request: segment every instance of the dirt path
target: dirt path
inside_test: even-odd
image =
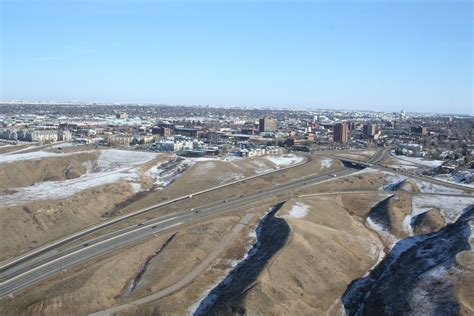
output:
[[[256,215],[253,213],[247,213],[233,228],[233,229],[207,257],[187,275],[182,279],[176,283],[158,292],[133,302],[114,307],[106,310],[90,314],[92,316],[97,316],[112,315],[115,313],[143,304],[151,302],[171,294],[191,283],[195,279],[227,248],[230,243],[242,230],[251,220]]]

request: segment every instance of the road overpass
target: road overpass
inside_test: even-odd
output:
[[[352,166],[368,167],[380,170],[381,171],[389,172],[401,175],[410,178],[412,178],[428,182],[435,184],[444,186],[468,192],[474,192],[474,188],[444,181],[439,180],[435,178],[428,176],[422,176],[395,168],[387,166],[381,163],[387,156],[390,152],[390,149],[384,149],[378,151],[374,156],[370,158],[368,162],[351,158],[341,157],[334,155],[320,155],[330,158],[339,160],[347,166],[354,165]]]

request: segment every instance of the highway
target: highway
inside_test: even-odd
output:
[[[169,230],[173,229],[226,212],[242,208],[266,204],[273,200],[284,200],[296,189],[321,182],[334,179],[334,175],[341,177],[350,175],[356,169],[346,168],[339,168],[296,180],[266,188],[252,194],[244,195],[198,207],[121,229],[61,250],[56,247],[48,250],[24,260],[15,263],[0,273],[0,298],[7,296],[68,268],[93,258]]]
[[[282,201],[292,196],[293,192],[306,186],[351,175],[356,170],[352,168],[341,167],[336,169],[330,170],[281,184],[273,185],[251,194],[236,196],[232,198],[185,210],[124,228],[84,241],[79,244],[70,243],[99,229],[88,229],[86,234],[75,234],[64,239],[25,257],[10,262],[0,270],[0,298],[10,295],[62,271],[91,259],[165,232],[178,229],[183,226],[210,218],[223,213],[259,206]],[[354,164],[373,167],[383,170],[395,172],[391,169],[379,164],[387,156],[388,150],[380,150],[367,162],[333,156],[329,157],[343,161],[347,164]],[[151,207],[134,212],[132,216],[173,203],[179,200],[189,198],[189,195]],[[440,182],[433,179],[429,179],[398,171],[397,173],[410,177],[415,177],[425,181]],[[131,218],[130,213],[118,219],[122,221]],[[192,195],[200,194],[209,190],[204,190]],[[341,195],[345,192],[333,192]],[[235,183],[248,180],[247,178]],[[107,222],[105,227],[111,226]],[[280,172],[285,169],[281,169],[275,172]],[[446,182],[441,184],[447,186]]]
[[[131,218],[157,209],[158,208],[199,195],[211,192],[219,189],[250,180],[285,171],[308,163],[313,158],[305,156],[305,160],[303,162],[291,165],[290,166],[266,172],[242,179],[226,183],[215,187],[191,193],[191,194],[178,197],[170,200],[128,213],[90,227],[51,243],[44,245],[18,257],[6,260],[0,264],[0,272],[6,271],[6,270],[23,261],[28,260],[36,256],[78,239],[105,228],[127,220]]]
[[[405,171],[399,170],[395,168],[387,166],[381,163],[390,153],[390,149],[384,149],[379,151],[367,162],[359,160],[343,157],[339,157],[335,155],[320,155],[322,156],[334,159],[337,159],[347,163],[351,163],[373,168],[376,168],[380,170],[397,174],[410,178],[412,178],[424,181],[443,186],[465,191],[470,192],[474,192],[474,188],[469,187],[457,184],[439,180],[435,178],[428,176],[421,176]]]

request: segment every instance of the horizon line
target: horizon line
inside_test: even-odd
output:
[[[103,101],[67,101],[63,100],[59,101],[55,100],[28,100],[22,99],[12,100],[0,99],[0,105],[10,104],[14,103],[39,104],[62,105],[60,104],[69,105],[79,104],[88,105],[101,105],[105,106],[116,105],[122,106],[124,105],[147,106],[165,106],[176,107],[180,106],[187,107],[202,107],[225,108],[248,108],[256,110],[261,109],[296,111],[315,111],[319,110],[332,111],[361,112],[380,113],[399,113],[403,111],[408,114],[433,114],[445,116],[464,116],[473,117],[474,113],[469,114],[465,113],[456,113],[422,112],[406,111],[402,108],[398,111],[386,111],[378,110],[356,109],[338,108],[315,106],[314,107],[308,106],[290,108],[284,105],[280,106],[274,106],[266,105],[262,106],[254,105],[227,105],[205,104],[172,104],[156,102],[125,102]]]

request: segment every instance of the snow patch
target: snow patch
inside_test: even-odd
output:
[[[16,188],[12,188],[13,194],[5,195],[0,195],[0,203],[2,206],[19,205],[35,201],[66,198],[84,190],[103,185],[123,181],[134,181],[138,180],[140,176],[139,167],[143,164],[157,157],[157,154],[139,152],[115,150],[105,150],[100,153],[97,163],[99,171],[95,172],[89,172],[77,178],[58,181],[48,181],[37,183],[28,187]],[[41,157],[64,155],[45,152],[49,155],[40,154]],[[29,157],[38,157],[38,153],[46,153],[44,152],[35,152],[33,153],[28,153]],[[92,171],[92,163],[86,165],[88,171]]]
[[[50,147],[50,148],[54,149],[58,149],[72,147],[76,147],[84,145],[80,143],[78,143],[66,142],[68,143],[64,143],[56,144]]]
[[[245,176],[243,174],[239,173],[226,173],[219,177],[219,183],[223,184],[228,182],[240,180],[245,178]]]
[[[279,167],[283,167],[299,163],[305,160],[303,159],[305,158],[291,154],[287,154],[289,155],[277,156],[266,156],[264,157],[273,163],[279,168]]]
[[[184,159],[179,157],[176,157],[168,162],[160,164],[152,168],[145,173],[145,175],[154,179],[155,183],[159,188],[163,188],[168,186],[175,181],[189,168],[194,165],[194,162],[188,159]]]
[[[388,172],[383,172],[385,181],[385,185],[381,188],[384,191],[392,191],[394,190],[402,184],[407,178],[408,177]]]
[[[33,152],[16,154],[7,153],[9,154],[0,155],[0,163],[8,163],[26,160],[36,160],[49,157],[54,157],[67,156],[72,155],[78,153],[56,153],[45,151],[37,151]]]
[[[258,174],[260,174],[268,172],[273,170],[273,169],[267,166],[263,161],[257,160],[252,160],[252,164],[258,168],[256,170],[255,168],[255,173]]]
[[[133,182],[131,182],[129,183],[132,188],[132,189],[134,193],[138,193],[138,192],[142,191],[142,185],[139,183]]]
[[[432,168],[434,168],[438,167],[444,163],[444,161],[438,160],[426,160],[422,158],[418,157],[409,157],[405,156],[395,155],[396,158],[400,160],[406,161],[410,163],[426,166]]]
[[[110,149],[101,151],[97,163],[98,167],[100,171],[109,171],[116,170],[119,168],[126,168],[137,167],[159,156],[154,153],[143,152],[122,150]]]
[[[310,207],[309,206],[305,204],[300,202],[295,202],[297,203],[293,204],[292,208],[288,214],[288,217],[291,218],[304,218],[308,213]]]
[[[333,159],[329,158],[322,158],[320,162],[321,164],[321,168],[324,169],[329,168],[331,167],[333,163]]]
[[[412,201],[412,212],[411,217],[415,216],[425,212],[433,208],[439,208],[442,215],[447,223],[452,223],[456,221],[462,214],[464,209],[469,206],[474,204],[474,197],[443,196],[415,196]]]
[[[399,240],[381,225],[375,222],[369,217],[368,216],[366,222],[368,227],[375,231],[389,248],[392,248]]]
[[[429,182],[416,179],[414,179],[415,183],[422,193],[433,193],[454,194],[460,194],[465,193],[461,190],[447,187]]]
[[[453,183],[457,185],[464,186],[470,188],[474,188],[474,183],[467,183],[462,181],[466,179],[467,178],[449,174],[447,175],[437,175],[434,177],[438,180],[448,183]]]
[[[365,168],[351,174],[352,175],[358,175],[366,173],[379,172],[379,170],[368,167]]]

